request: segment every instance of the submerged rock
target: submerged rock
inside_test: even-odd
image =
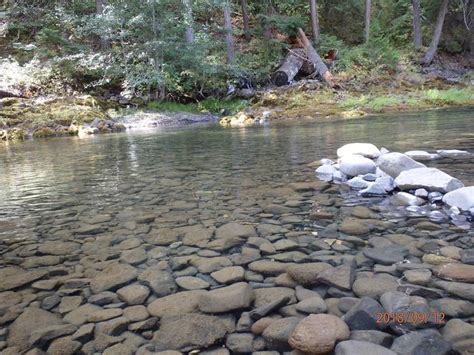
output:
[[[338,341],[349,339],[350,335],[350,330],[346,323],[337,316],[326,314],[313,314],[303,319],[297,326],[296,326],[289,339],[289,344],[294,348],[301,351],[314,354],[323,354],[332,351]]]
[[[200,311],[207,313],[223,313],[241,309],[249,308],[255,297],[253,289],[246,282],[241,282],[229,286],[210,291],[200,296],[199,303],[198,303]]]
[[[362,297],[360,301],[355,304],[342,318],[347,324],[351,330],[377,330],[382,329],[387,327],[387,324],[378,321],[378,314],[383,313],[383,307],[377,301],[372,298],[368,297]]]
[[[449,342],[443,339],[438,331],[434,329],[427,329],[418,331],[410,332],[395,339],[393,344],[391,350],[399,354],[415,355],[419,354],[442,355],[447,355],[451,349],[451,346]]]
[[[335,351],[335,355],[398,355],[395,352],[380,345],[375,344],[371,342],[362,341],[354,340],[348,340],[342,342],[337,345]]]
[[[468,323],[459,319],[452,319],[447,322],[441,332],[444,338],[452,344],[452,348],[456,351],[462,354],[471,355],[474,351],[474,325]]]
[[[194,290],[192,291],[185,291],[159,298],[149,304],[147,308],[149,312],[152,316],[161,317],[181,315],[198,311],[199,298],[207,292],[203,290]]]
[[[437,154],[444,158],[459,159],[469,158],[473,155],[470,152],[461,150],[457,150],[453,149],[455,150],[437,150]]]
[[[405,153],[406,156],[408,156],[413,159],[419,161],[428,161],[437,159],[441,158],[441,155],[434,153],[429,153],[422,150],[411,150]]]
[[[138,276],[137,270],[133,267],[127,264],[115,264],[108,267],[98,274],[99,275],[92,280],[90,285],[92,293],[98,293],[109,290],[118,288],[127,284]]]
[[[306,264],[294,264],[289,266],[287,270],[288,275],[295,281],[299,284],[306,286],[311,286],[319,283],[319,276],[324,270],[332,268],[330,264],[324,263],[308,263]]]
[[[20,268],[14,267],[7,267],[0,271],[0,279],[1,277],[0,286],[0,291],[6,291],[14,289],[31,283],[35,281],[44,277],[47,273],[46,271],[40,270],[26,271]]]
[[[469,265],[458,263],[448,263],[450,264],[445,264],[439,267],[435,272],[438,277],[449,280],[453,280],[463,282],[474,283],[474,265]]]
[[[272,321],[264,330],[262,334],[266,342],[267,348],[271,350],[276,350],[282,352],[292,350],[288,342],[290,337],[298,323],[302,320],[296,317],[287,317]]]
[[[12,347],[16,346],[21,351],[27,350],[31,347],[30,342],[30,337],[39,329],[54,326],[61,326],[65,323],[57,315],[37,308],[27,308],[13,323],[10,327],[7,340],[8,346]]]
[[[399,192],[394,195],[392,199],[392,202],[397,205],[406,206],[420,206],[426,203],[426,201],[409,193],[405,192]]]
[[[227,332],[226,324],[217,317],[213,316],[198,314],[187,314],[187,315],[165,318],[161,321],[160,329],[154,334],[153,341],[156,351],[175,350],[184,351],[188,351],[196,349],[205,348],[224,338]]]
[[[439,154],[433,153],[429,153],[425,151],[413,150],[415,151],[411,151],[405,152],[405,155],[417,161],[429,161],[433,160],[438,159],[441,157]]]

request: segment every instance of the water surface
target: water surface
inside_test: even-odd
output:
[[[170,206],[182,203],[196,203],[202,200],[212,201],[214,196],[223,196],[230,202],[217,206],[232,212],[238,204],[248,200],[257,203],[261,192],[307,178],[310,170],[306,164],[324,157],[334,157],[336,149],[348,142],[369,142],[395,151],[449,149],[463,149],[474,151],[474,110],[465,109],[379,116],[358,120],[327,122],[287,122],[263,127],[224,129],[216,125],[164,129],[97,136],[86,139],[72,137],[31,141],[0,146],[0,218],[5,219],[55,218],[76,213],[86,216],[105,210],[116,213],[130,206]],[[467,185],[474,185],[473,162],[444,160],[429,165],[439,167],[462,180]],[[221,214],[210,206],[209,217]],[[184,208],[182,216],[184,222],[186,214]]]

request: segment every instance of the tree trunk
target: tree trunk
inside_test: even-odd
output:
[[[413,14],[413,25],[414,45],[416,49],[419,49],[422,45],[421,22],[421,9],[420,0],[412,0]]]
[[[317,0],[310,0],[310,13],[312,29],[313,39],[313,40],[316,45],[319,41],[320,37],[320,31],[318,15]]]
[[[472,28],[470,28],[469,33],[469,60],[471,67],[474,66],[474,29]]]
[[[425,65],[429,65],[433,60],[437,50],[441,36],[444,23],[445,17],[447,13],[449,4],[449,0],[442,0],[442,2],[436,23],[431,43],[424,57],[423,62]]]
[[[317,71],[330,87],[334,88],[338,87],[337,83],[336,83],[334,78],[328,69],[326,65],[316,51],[312,45],[301,28],[298,28],[298,37],[301,43],[305,49],[307,56],[311,62],[313,62],[315,66],[315,70]]]
[[[465,26],[468,32],[467,33],[468,38],[467,40],[468,60],[471,67],[474,65],[474,1],[470,0],[464,0],[463,10],[463,14]]]
[[[271,40],[273,37],[272,29],[272,25],[268,23],[266,25],[265,23],[264,34],[264,38],[267,40]],[[276,13],[276,11],[273,5],[273,4],[272,0],[268,0],[267,11],[267,17],[271,17],[275,15]]]
[[[185,34],[185,40],[188,45],[194,43],[193,16],[192,5],[191,0],[182,0],[182,2],[184,10],[184,17],[186,29]]]
[[[67,4],[67,0],[60,0],[60,5],[63,11],[64,9],[65,11]],[[62,31],[62,34],[61,35],[64,40],[68,40],[68,36],[66,31]]]
[[[230,4],[230,0],[224,0],[224,22],[225,38],[227,50],[227,62],[230,64],[234,61],[235,57],[234,41],[232,31],[231,15]]]
[[[365,42],[367,43],[369,42],[370,32],[371,12],[371,0],[366,0],[365,7]]]
[[[102,15],[104,11],[104,8],[107,4],[106,0],[96,0],[96,14],[98,15]],[[104,50],[108,48],[109,46],[109,44],[107,40],[104,36],[100,36],[100,46],[101,50]]]
[[[241,0],[242,13],[243,19],[244,32],[246,40],[250,40],[250,35],[249,16],[247,0]]]
[[[294,49],[290,50],[283,63],[280,67],[272,76],[272,81],[277,87],[288,85],[294,78],[300,70],[303,65],[305,61],[305,54],[303,49]]]

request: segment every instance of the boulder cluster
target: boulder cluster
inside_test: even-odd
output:
[[[409,151],[405,153],[391,152],[384,148],[379,150],[375,145],[368,143],[351,143],[345,145],[337,150],[337,162],[327,159],[321,159],[321,165],[315,171],[318,178],[324,181],[344,184],[357,191],[361,197],[379,197],[388,196],[391,204],[397,206],[405,206],[408,211],[421,213],[436,221],[451,218],[455,224],[470,228],[470,222],[474,215],[474,186],[465,187],[462,182],[439,169],[432,167],[428,167],[419,161],[429,162],[441,159],[473,159],[474,155],[470,152],[459,150],[439,150],[435,153],[430,153],[423,151]]]

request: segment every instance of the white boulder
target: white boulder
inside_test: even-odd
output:
[[[424,188],[430,191],[436,191],[444,193],[458,189],[464,186],[462,182],[438,169],[434,168],[425,168],[419,168],[402,171],[399,176],[395,180],[395,185],[402,190],[409,190],[413,189]]]
[[[379,149],[374,145],[369,143],[351,143],[343,146],[337,150],[337,157],[341,158],[348,155],[359,155],[370,158],[378,158],[381,153]]]
[[[441,157],[439,154],[426,152],[426,151],[415,150],[413,151],[409,151],[405,152],[405,155],[415,160],[422,161],[429,161],[437,159]]]
[[[338,170],[333,175],[333,181],[336,183],[340,183],[344,182],[348,180],[348,178],[345,174]]]
[[[468,211],[474,208],[474,186],[470,186],[468,187],[464,187],[447,193],[443,198],[443,202],[450,206],[458,208],[465,211]]]
[[[418,168],[422,168],[426,166],[416,161],[404,154],[396,152],[392,152],[380,156],[377,160],[377,166],[383,171],[389,175],[395,178],[403,171]]]
[[[340,171],[349,176],[353,176],[362,175],[370,173],[375,173],[376,169],[376,165],[372,160],[367,158],[360,155],[347,155],[342,157],[340,161]]]
[[[322,165],[315,170],[316,176],[321,180],[329,182],[333,180],[333,176],[337,171],[338,170],[331,165]]]
[[[389,176],[384,176],[376,179],[376,184],[380,185],[386,192],[390,192],[394,190],[395,187],[393,178]]]
[[[437,152],[440,156],[444,158],[459,159],[468,158],[472,156],[472,155],[470,152],[461,150],[437,150]]]

